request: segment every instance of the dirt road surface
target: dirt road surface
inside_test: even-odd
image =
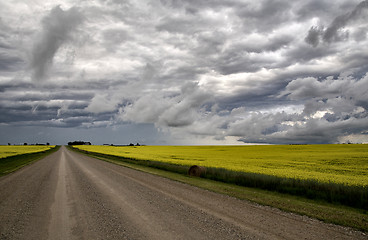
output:
[[[163,178],[119,166],[72,152],[63,147],[59,151],[10,175],[0,178],[0,239],[161,239],[310,239],[368,239],[367,234],[328,224],[268,207],[261,206]]]

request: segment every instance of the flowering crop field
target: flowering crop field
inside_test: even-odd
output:
[[[208,167],[222,168],[235,171],[262,174],[288,178],[305,179],[309,179],[316,180],[320,182],[330,182],[353,186],[368,186],[368,145],[364,144],[332,145],[260,145],[238,146],[126,146],[119,147],[115,146],[74,146],[84,151],[94,152],[140,160],[147,160],[163,162],[188,166],[197,165]]]
[[[25,145],[19,146],[6,146],[2,145],[4,146],[0,146],[0,159],[3,158],[4,158],[17,155],[24,154],[39,152],[46,151],[56,146],[43,146],[29,145],[23,146]]]

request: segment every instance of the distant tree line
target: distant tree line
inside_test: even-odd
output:
[[[31,145],[44,146],[45,145],[49,146],[51,144],[47,142],[46,144],[43,143],[29,144],[25,142],[26,143],[20,144],[14,144],[8,143],[9,147],[11,145],[25,145],[23,146]]]
[[[138,143],[135,145],[132,143],[131,143],[127,145],[123,145],[117,144],[119,145],[113,144],[106,144],[106,143],[102,145],[107,146],[142,146]]]
[[[77,141],[73,141],[75,142],[68,142],[68,145],[91,145],[91,142]]]

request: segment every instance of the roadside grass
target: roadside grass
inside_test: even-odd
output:
[[[339,204],[313,199],[308,199],[304,197],[298,196],[250,187],[240,186],[233,183],[227,183],[210,179],[187,176],[188,167],[179,165],[165,164],[161,162],[157,165],[151,161],[143,161],[139,160],[139,165],[136,160],[128,159],[120,157],[83,151],[69,146],[69,149],[109,162],[126,167],[153,174],[188,184],[215,192],[250,201],[259,204],[274,207],[285,211],[307,216],[313,218],[326,222],[352,228],[366,232],[368,232],[368,212],[367,210],[350,207]]]
[[[57,151],[60,147],[61,146],[56,146],[47,150],[39,152],[22,154],[15,155],[3,158],[0,158],[0,177],[13,172],[25,166],[43,158],[52,153]]]

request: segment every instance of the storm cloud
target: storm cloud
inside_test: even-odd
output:
[[[133,142],[144,144],[224,144],[269,143],[275,144],[306,143],[368,142],[368,74],[368,52],[364,50],[368,43],[368,1],[354,0],[339,0],[332,3],[326,0],[290,1],[237,1],[125,1],[36,1],[31,4],[26,1],[8,1],[0,3],[0,117],[1,143],[45,138],[47,142],[62,144],[71,140],[70,136],[100,144],[110,141],[119,144]]]
[[[71,39],[72,33],[81,22],[83,18],[77,8],[71,8],[68,10],[64,11],[60,6],[56,6],[51,10],[49,14],[42,19],[42,30],[33,46],[31,59],[30,64],[33,71],[32,78],[37,81],[44,79],[46,74],[49,67],[51,67],[54,56],[60,47],[69,40]]]
[[[349,30],[343,30],[349,23],[353,24],[356,22],[360,22],[361,27],[356,34],[362,34],[362,31],[366,32],[368,28],[368,24],[362,24],[361,21],[368,21],[368,0],[361,2],[356,6],[354,10],[345,14],[336,17],[332,22],[326,29],[321,26],[315,26],[311,27],[306,38],[305,37],[306,42],[316,47],[319,43],[321,41],[328,43],[339,41],[343,41],[349,37]]]

